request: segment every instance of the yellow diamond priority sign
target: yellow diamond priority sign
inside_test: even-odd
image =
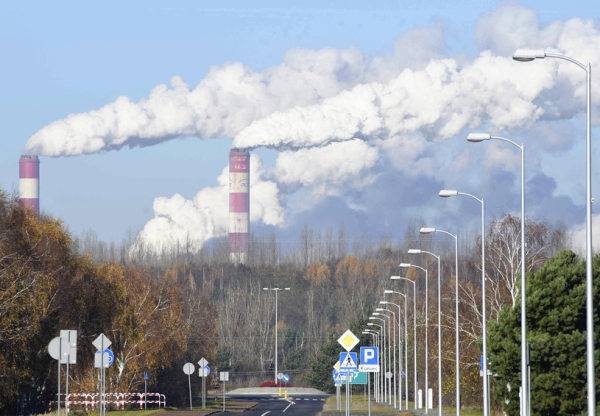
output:
[[[347,330],[338,340],[338,342],[345,350],[349,352],[351,350],[360,342],[359,338],[354,335],[350,330]]]

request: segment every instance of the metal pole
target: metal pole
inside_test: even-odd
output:
[[[441,270],[440,257],[436,255],[438,263],[438,291],[437,296],[438,294],[438,412],[439,416],[442,416],[442,370],[441,347],[442,342],[441,327]]]
[[[458,272],[458,232],[455,238],[455,338],[456,346],[455,344],[456,354],[456,416],[460,416],[460,364],[459,321],[459,295]]]
[[[275,289],[276,304],[275,305],[275,380],[277,384],[278,385],[279,385],[279,381],[277,377],[278,373],[278,353],[277,355],[278,347],[278,289]]]
[[[59,349],[58,370],[58,416],[60,416],[61,412],[61,368],[62,348],[62,342],[59,342]]]
[[[489,416],[489,403],[488,390],[489,386],[487,374],[488,374],[487,340],[486,317],[486,306],[485,261],[485,219],[484,198],[481,199],[482,213],[482,254],[482,314],[483,334],[482,338],[484,362],[483,365],[484,375],[483,380],[484,386],[483,396],[484,394],[484,416]]]
[[[425,414],[428,414],[429,407],[428,380],[428,271],[425,272],[426,280],[425,289],[426,293],[425,300],[425,393]]]
[[[586,327],[587,335],[586,339],[587,349],[587,404],[589,416],[595,416],[596,412],[596,406],[594,348],[594,315],[593,292],[593,282],[592,265],[593,261],[592,248],[592,215],[591,208],[592,198],[591,191],[592,185],[591,168],[592,170],[591,145],[591,66],[589,62],[586,67],[587,76],[586,83],[587,118],[586,122],[587,126],[586,149],[587,156],[586,171],[587,182],[586,189]]]

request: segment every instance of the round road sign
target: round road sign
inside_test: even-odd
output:
[[[194,365],[191,363],[186,363],[183,367],[183,371],[185,374],[190,375],[193,373],[194,373],[195,369]]]

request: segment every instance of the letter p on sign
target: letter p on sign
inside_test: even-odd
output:
[[[360,363],[365,365],[374,364],[378,364],[378,348],[376,347],[361,347],[360,350]]]

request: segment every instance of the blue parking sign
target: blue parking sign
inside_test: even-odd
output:
[[[375,365],[379,364],[378,351],[378,347],[360,347],[360,364],[367,365]]]

